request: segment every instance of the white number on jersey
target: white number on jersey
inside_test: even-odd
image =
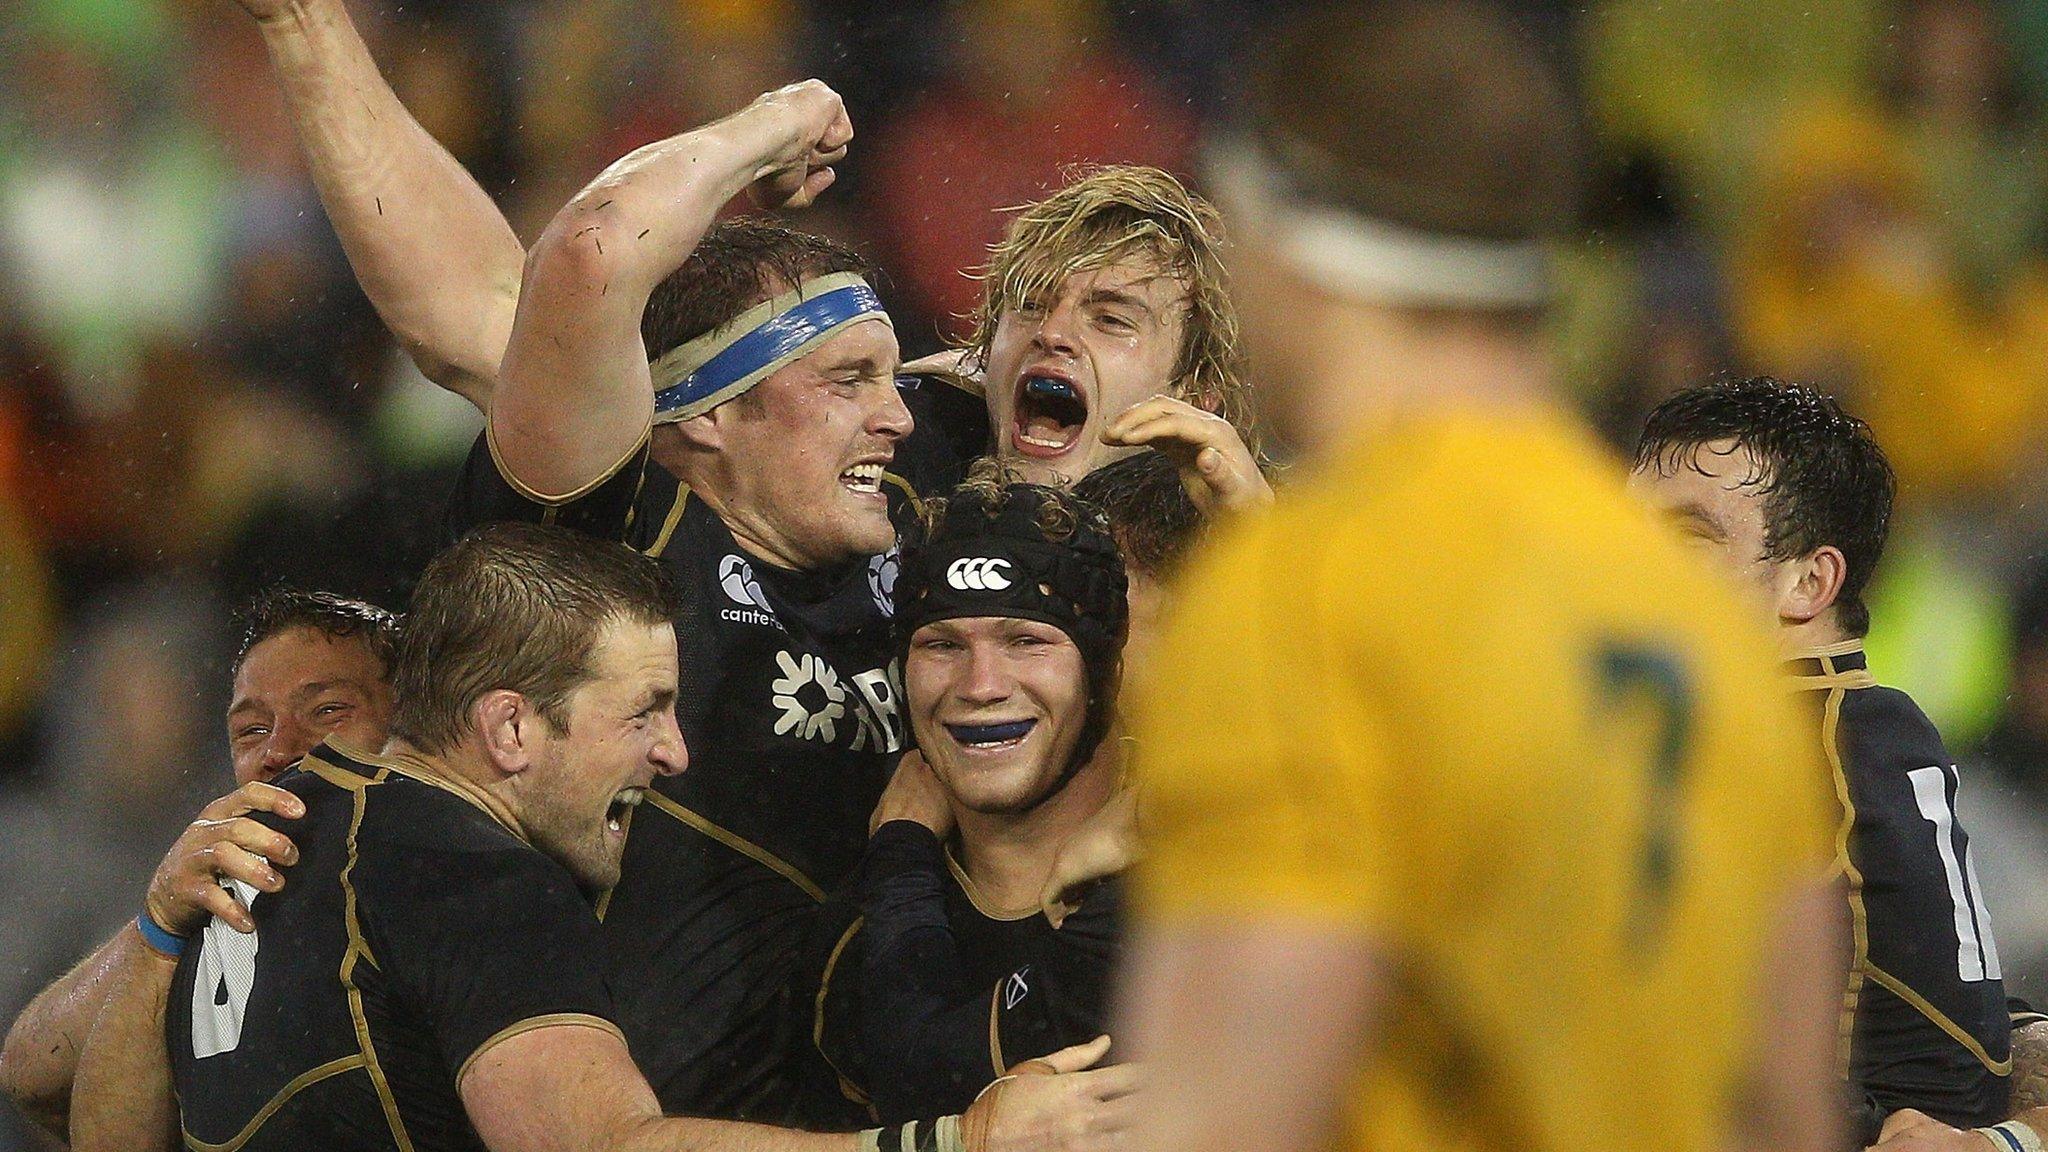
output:
[[[1974,865],[1974,850],[1966,844],[1960,864],[1955,851],[1955,818],[1950,801],[1951,769],[1933,765],[1908,772],[1920,813],[1933,826],[1936,846],[1945,871],[1957,941],[1959,978],[1967,983],[2002,978],[2001,965]]]
[[[203,1059],[235,1049],[239,1044],[246,1007],[253,988],[259,941],[256,933],[243,934],[216,918],[210,919],[202,933],[190,1016],[194,1058]],[[256,897],[257,890],[239,880],[225,884],[246,909]]]

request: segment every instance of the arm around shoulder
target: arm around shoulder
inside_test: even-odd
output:
[[[457,1083],[466,1109],[487,1147],[497,1152],[857,1152],[860,1137],[849,1134],[816,1134],[727,1121],[663,1117],[651,1087],[633,1064],[622,1037],[607,1027],[565,1022],[518,1032],[486,1047],[469,1061]]]

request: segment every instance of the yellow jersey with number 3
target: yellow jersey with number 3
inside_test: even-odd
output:
[[[1133,714],[1150,846],[1139,874],[1140,918],[1153,925],[1210,918],[1358,926],[1398,972],[1374,1050],[1352,1081],[1346,1147],[1359,1149],[1678,1150],[1715,1148],[1750,1043],[1762,1030],[1757,982],[1772,919],[1796,885],[1824,874],[1831,830],[1827,778],[1783,682],[1763,620],[1623,493],[1621,469],[1561,416],[1463,413],[1412,420],[1333,462],[1263,516],[1228,529],[1188,574]]]

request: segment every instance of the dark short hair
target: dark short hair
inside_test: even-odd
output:
[[[1126,565],[1132,572],[1154,578],[1169,577],[1202,534],[1204,519],[1188,493],[1173,462],[1161,452],[1149,448],[1096,469],[1074,484],[1073,496],[1103,511]]]
[[[431,560],[418,583],[400,642],[394,677],[393,733],[430,755],[445,752],[459,742],[471,725],[470,709],[486,692],[517,691],[558,731],[566,731],[565,699],[594,674],[589,665],[601,633],[616,620],[651,625],[672,621],[678,609],[675,592],[661,564],[628,548],[560,528],[521,523],[496,523],[475,530]]]
[[[1711,443],[1730,440],[1753,456],[1756,469],[1742,481],[1763,495],[1766,557],[1775,561],[1802,557],[1827,544],[1842,550],[1848,568],[1836,604],[1841,625],[1852,635],[1863,636],[1869,629],[1869,611],[1861,596],[1882,555],[1896,492],[1894,471],[1865,423],[1845,412],[1836,400],[1812,386],[1762,376],[1714,383],[1684,391],[1661,403],[1649,416],[1634,453],[1634,468],[1671,476],[1679,467],[1695,467],[1699,450]]]
[[[755,305],[810,278],[850,271],[872,279],[870,262],[847,245],[765,219],[741,217],[713,225],[682,265],[656,286],[643,311],[641,332],[650,361],[723,325]]]
[[[1582,195],[1582,152],[1571,102],[1537,39],[1494,5],[1474,0],[1354,0],[1314,5],[1282,22],[1251,63],[1248,108],[1265,137],[1263,142],[1300,194],[1333,207],[1431,233],[1518,241],[1553,237],[1574,227]]]
[[[395,614],[376,605],[322,591],[310,591],[279,585],[257,592],[237,613],[242,639],[232,666],[237,674],[254,646],[296,628],[314,630],[332,639],[359,639],[388,675],[394,666],[401,619]]]

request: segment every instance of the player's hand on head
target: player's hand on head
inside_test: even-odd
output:
[[[2000,1147],[1992,1137],[1973,1131],[1956,1129],[1916,1110],[1903,1109],[1891,1114],[1883,1125],[1878,1143],[1871,1147],[1888,1152],[1979,1152]]]
[[[919,752],[913,750],[905,753],[871,816],[870,829],[871,835],[885,824],[897,820],[908,820],[924,825],[943,841],[949,836],[953,827],[952,809],[947,791]]]
[[[903,363],[898,371],[905,375],[936,375],[953,377],[979,388],[985,375],[983,366],[978,363],[973,349],[948,349]]]
[[[773,135],[774,146],[759,168],[748,194],[762,208],[803,208],[814,202],[837,179],[833,165],[845,157],[854,132],[841,97],[827,85],[814,78],[761,95],[742,115],[763,124]]]
[[[1138,1085],[1138,1069],[1130,1065],[1094,1068],[1111,1046],[1107,1036],[1021,1064],[983,1091],[962,1118],[963,1143],[970,1152],[1095,1152],[1122,1147],[1131,1123],[1130,1097]]]
[[[1180,399],[1162,395],[1140,402],[1112,419],[1100,434],[1104,443],[1114,446],[1148,446],[1164,452],[1175,463],[1195,505],[1205,514],[1256,509],[1273,503],[1273,492],[1250,449],[1229,421]]]
[[[189,936],[215,915],[241,932],[254,932],[254,919],[232,892],[222,886],[222,880],[239,880],[264,893],[280,891],[284,880],[276,869],[296,863],[299,851],[289,838],[251,818],[252,813],[269,813],[292,820],[304,815],[304,801],[290,792],[262,782],[251,782],[206,806],[174,843],[152,878],[145,901],[146,912],[162,929]]]

